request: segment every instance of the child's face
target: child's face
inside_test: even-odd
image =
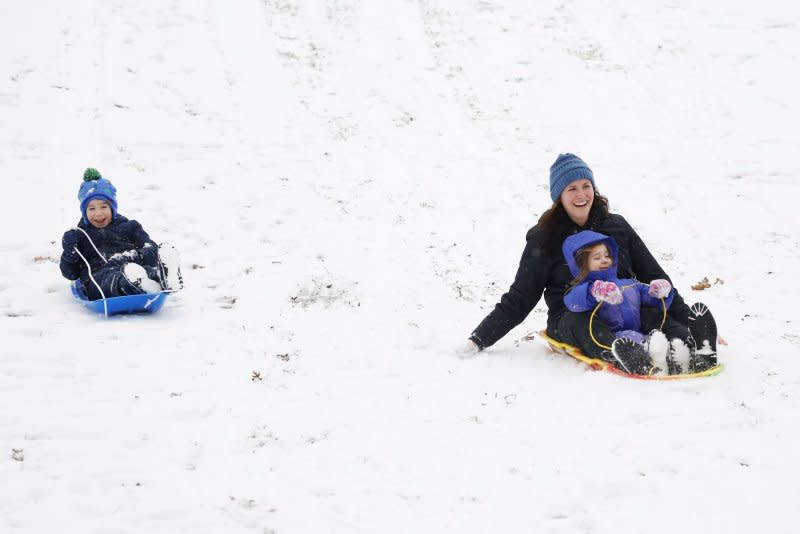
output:
[[[100,199],[93,199],[88,204],[86,208],[86,218],[92,226],[99,228],[103,228],[109,225],[112,220],[112,212],[110,204],[106,200]]]
[[[589,271],[598,271],[606,269],[613,265],[613,260],[606,245],[602,243],[590,247],[588,255],[588,265]]]

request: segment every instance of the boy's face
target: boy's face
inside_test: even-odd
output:
[[[588,265],[589,271],[600,271],[608,268],[613,264],[613,260],[605,244],[601,243],[590,248],[588,255]]]
[[[99,228],[103,228],[109,225],[112,220],[112,211],[109,202],[103,199],[93,199],[87,204],[86,211],[86,218],[92,226]]]

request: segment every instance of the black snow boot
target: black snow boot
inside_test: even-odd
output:
[[[689,367],[690,372],[701,372],[717,365],[716,349],[717,331],[716,323],[708,307],[701,303],[696,303],[690,307],[690,313],[688,318],[689,328],[694,348],[690,340],[689,347],[693,348]]]
[[[611,352],[613,356],[613,362],[616,367],[630,374],[643,375],[649,375],[654,373],[656,369],[645,347],[639,343],[627,338],[617,338],[613,343],[611,347]]]

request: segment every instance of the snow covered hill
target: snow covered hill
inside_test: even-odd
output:
[[[551,532],[556,533],[795,532],[799,514],[800,346],[797,279],[800,263],[796,198],[800,197],[800,135],[797,99],[800,8],[790,2],[660,0],[627,4],[585,1],[407,0],[73,1],[35,0],[0,4],[0,164],[2,168],[0,296],[0,531],[12,533],[339,532]],[[640,233],[687,299],[709,303],[728,343],[719,354],[727,370],[713,379],[643,384],[589,371],[524,337],[545,326],[543,302],[520,327],[473,360],[459,360],[454,352],[512,282],[527,230],[548,206],[547,170],[559,152],[576,152],[592,166],[600,190]],[[186,289],[155,316],[101,320],[74,303],[57,267],[61,234],[79,220],[77,189],[85,167],[96,166],[117,186],[120,212],[141,222],[155,240],[171,242],[182,251]],[[715,284],[701,293],[689,288],[704,276]]]

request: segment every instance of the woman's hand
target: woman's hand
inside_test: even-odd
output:
[[[669,294],[672,288],[672,287],[669,281],[662,279],[657,279],[650,282],[648,290],[648,294],[652,297],[661,299],[662,298],[666,298]]]
[[[456,350],[456,353],[459,358],[464,359],[470,358],[477,355],[480,351],[480,350],[477,344],[471,340],[467,340],[467,341],[458,346]]]
[[[590,287],[590,294],[599,302],[605,302],[612,305],[617,305],[622,303],[623,299],[622,294],[618,286],[614,283],[600,280],[596,280]]]

